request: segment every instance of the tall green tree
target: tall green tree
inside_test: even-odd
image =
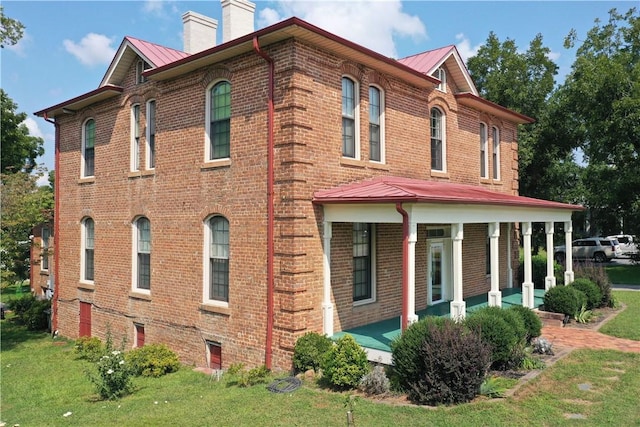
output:
[[[605,23],[595,20],[593,28],[589,30],[584,40],[580,40],[576,31],[572,30],[565,41],[565,47],[570,48],[579,43],[571,73],[558,91],[564,113],[576,127],[573,134],[584,153],[588,164],[586,172],[586,202],[591,211],[598,230],[605,234],[619,232],[621,227],[640,235],[640,15],[637,9],[633,8],[622,14],[613,8],[609,13],[609,20]]]
[[[29,263],[29,251],[30,245],[29,236],[33,227],[41,223],[51,220],[53,205],[53,192],[51,186],[37,186],[37,180],[46,172],[38,170],[31,173],[21,171],[9,174],[2,174],[0,182],[0,194],[2,209],[2,221],[0,225],[0,263],[3,285],[16,279],[24,279]]]
[[[7,45],[14,45],[21,39],[23,35],[24,27],[22,23],[18,21],[5,16],[2,5],[0,7],[0,48],[4,48],[6,44]]]
[[[36,158],[44,154],[43,139],[39,137],[31,136],[27,127],[24,122],[27,117],[27,113],[21,113],[17,112],[17,104],[7,95],[3,89],[0,89],[0,105],[1,109],[0,124],[1,131],[0,136],[0,168],[2,173],[14,173],[20,171],[32,172],[36,165]]]
[[[576,174],[576,165],[571,155],[575,139],[567,139],[553,132],[553,123],[557,118],[556,113],[562,113],[559,109],[560,101],[553,97],[555,82],[558,67],[550,58],[550,49],[544,46],[542,34],[538,34],[530,43],[526,52],[520,52],[515,41],[508,38],[502,43],[495,33],[491,32],[484,45],[479,48],[478,54],[467,61],[467,66],[481,96],[508,108],[535,119],[536,123],[518,126],[520,194],[532,197],[566,201],[571,195],[566,192],[567,187],[561,185]]]

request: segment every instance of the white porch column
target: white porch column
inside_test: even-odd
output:
[[[500,227],[500,223],[496,222],[494,223],[490,223],[488,229],[490,241],[490,259],[491,281],[491,289],[488,295],[488,305],[501,307],[501,292],[499,286],[499,247]]]
[[[512,245],[513,233],[512,224],[509,221],[507,231],[507,288],[513,288],[513,278],[512,257]]]
[[[417,240],[417,224],[412,220],[410,210],[409,213],[409,227],[408,262],[408,283],[409,287],[408,292],[408,307],[409,311],[407,321],[409,325],[418,321],[418,317],[415,312],[415,294],[416,290],[415,277],[415,248]]]
[[[531,246],[532,226],[531,222],[526,222],[522,224],[522,231],[524,238],[524,281],[522,285],[522,305],[529,308],[533,308],[534,304],[534,285],[532,281],[532,265]]]
[[[554,230],[554,222],[545,222],[546,241],[547,263],[547,269],[545,281],[545,290],[549,290],[551,288],[556,286],[556,281],[554,271],[554,256],[553,258],[554,250],[553,240]]]
[[[564,284],[568,285],[574,281],[573,263],[572,252],[572,221],[565,221],[564,225],[565,231],[565,262],[566,268],[564,276]]]
[[[463,298],[462,254],[463,232],[463,223],[451,224],[451,233],[453,249],[453,299],[450,304],[450,315],[452,319],[457,320],[464,319],[466,314],[466,304]]]
[[[330,265],[331,257],[331,249],[332,223],[324,220],[323,225],[324,234],[323,235],[323,300],[322,304],[323,322],[323,333],[328,336],[332,336],[334,327],[333,322],[333,305],[331,301],[331,269]]]

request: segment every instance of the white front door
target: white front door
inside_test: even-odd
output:
[[[433,304],[445,301],[446,296],[445,294],[446,286],[445,288],[446,264],[444,261],[444,243],[440,242],[433,242],[429,244],[428,261],[428,270],[427,274],[428,286],[428,303]]]

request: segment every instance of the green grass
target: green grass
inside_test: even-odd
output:
[[[612,283],[617,284],[628,284],[636,285],[640,286],[640,264],[635,264],[631,265],[621,265],[609,266],[605,267],[605,271],[606,271]]]
[[[636,340],[640,340],[640,325],[637,323],[640,318],[640,292],[636,291],[614,291],[614,297],[627,306],[625,310],[620,313],[614,318],[601,327],[599,331],[605,334],[618,337]]]
[[[9,425],[36,426],[210,426],[346,426],[344,394],[326,392],[309,383],[292,393],[276,394],[269,392],[263,385],[246,388],[230,386],[224,381],[218,382],[187,367],[161,378],[135,378],[135,393],[116,401],[100,401],[85,374],[92,365],[75,357],[72,341],[51,338],[49,334],[29,332],[9,319],[2,322],[0,374],[2,378],[2,393],[0,399],[0,420]],[[513,397],[495,400],[480,399],[470,404],[432,409],[403,405],[393,405],[360,398],[355,405],[355,420],[357,426],[446,426],[453,425],[476,426],[528,426],[532,425],[561,426],[577,423],[583,426],[622,425],[640,425],[640,413],[637,409],[637,393],[640,388],[640,354],[611,351],[578,350],[544,370],[542,374],[519,389]],[[627,309],[604,326],[610,328],[627,330],[628,337],[639,336],[640,327],[637,322],[640,308],[640,293],[629,291],[615,291],[616,297],[627,305]],[[566,419],[571,414],[582,414],[586,419],[574,420]],[[586,383],[590,390],[580,390]]]
[[[30,286],[21,282],[17,283],[8,286],[0,290],[0,302],[6,303],[13,299],[14,299],[30,292]]]

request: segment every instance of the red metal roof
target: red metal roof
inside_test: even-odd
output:
[[[398,60],[400,63],[423,73],[430,74],[438,63],[451,52],[454,47],[452,44],[444,47],[420,53],[404,58]]]
[[[495,205],[575,210],[584,210],[582,206],[495,192],[479,186],[432,181],[390,176],[385,176],[339,186],[331,189],[316,191],[313,197],[313,202],[318,204],[335,203],[375,203],[418,202]]]
[[[189,54],[185,52],[163,46],[128,36],[124,38],[144,56],[149,59],[154,67],[159,67],[189,56]]]

